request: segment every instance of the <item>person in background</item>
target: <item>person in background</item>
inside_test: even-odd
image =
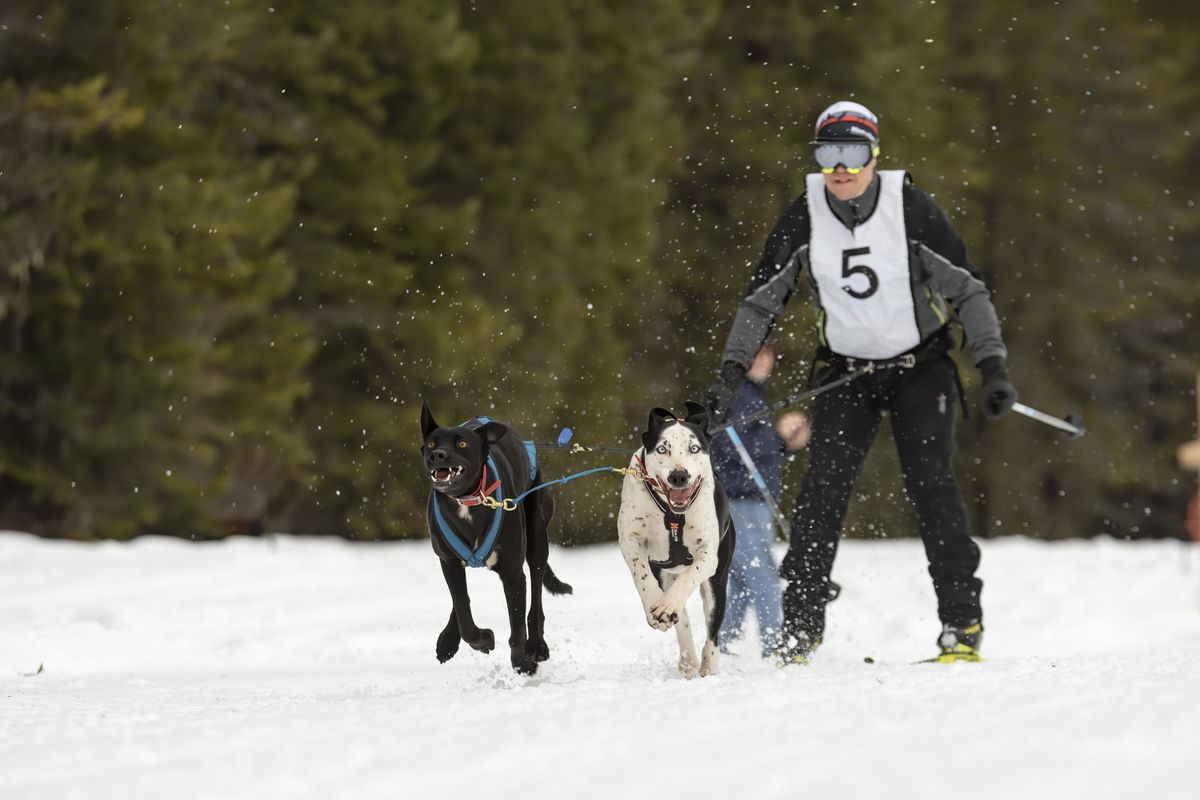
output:
[[[725,488],[738,538],[729,579],[727,609],[720,635],[723,644],[742,637],[748,610],[752,607],[756,617],[762,657],[775,657],[781,641],[782,623],[779,576],[771,549],[776,539],[775,515],[728,436],[718,431],[711,445],[710,452],[714,472]],[[784,461],[788,454],[806,446],[811,431],[803,414],[793,412],[781,416],[774,426],[767,417],[735,428],[778,507],[781,495],[781,478]],[[776,352],[773,343],[765,343],[759,350],[732,400],[729,417],[734,420],[768,409],[763,389],[774,367]]]
[[[1007,352],[990,292],[969,261],[964,244],[942,208],[902,170],[877,170],[880,128],[875,114],[859,103],[842,100],[818,115],[812,151],[817,170],[806,176],[806,191],[785,211],[770,235],[727,337],[718,380],[706,395],[715,422],[720,423],[757,352],[804,275],[819,309],[817,362],[827,363],[822,383],[853,373],[857,378],[815,398],[812,414],[813,434],[807,468],[793,513],[790,546],[780,571],[787,582],[784,594],[784,663],[807,663],[825,633],[826,605],[832,597],[830,575],[851,493],[885,415],[889,415],[908,496],[918,516],[942,624],[937,661],[978,660],[983,630],[978,547],[970,535],[965,505],[953,469],[956,409],[961,394],[948,327],[954,315],[962,322],[971,358],[982,374],[982,410],[992,420],[1010,410],[1018,397],[1007,373]]]

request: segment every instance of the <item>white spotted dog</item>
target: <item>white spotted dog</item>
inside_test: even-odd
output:
[[[647,430],[643,434],[643,447],[633,455],[630,466],[646,476],[643,480],[628,474],[624,481],[618,521],[619,544],[641,599],[648,624],[660,632],[675,627],[680,650],[679,670],[687,677],[709,675],[715,670],[719,654],[718,636],[725,612],[727,583],[735,544],[735,530],[729,514],[726,493],[713,474],[709,457],[708,412],[704,406],[688,401],[688,416],[682,420],[660,407],[650,412]],[[698,586],[701,592],[707,635],[702,655],[698,660],[685,605]]]

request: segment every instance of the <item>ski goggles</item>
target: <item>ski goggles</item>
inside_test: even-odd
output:
[[[856,174],[868,165],[880,152],[878,145],[862,142],[837,143],[829,142],[815,142],[813,146],[813,156],[822,173],[831,175],[839,165],[844,167],[849,174]]]

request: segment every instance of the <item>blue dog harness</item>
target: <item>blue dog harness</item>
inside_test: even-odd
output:
[[[503,516],[504,494],[499,472],[491,455],[486,459],[484,479],[481,483],[481,487],[486,484],[486,475],[488,468],[496,479],[494,486],[495,492],[494,500],[501,505],[495,508],[489,529],[478,549],[473,552],[468,546],[450,527],[445,519],[435,496],[433,500],[434,514],[438,529],[442,539],[468,567],[484,568],[495,546]],[[530,467],[530,480],[533,481],[537,473],[536,450],[533,441],[523,442],[529,457]],[[474,422],[480,427],[484,426],[490,421],[490,417],[482,416],[462,423],[457,427],[465,427]]]
[[[528,457],[530,468],[530,479],[531,483],[535,479],[537,472],[537,457],[536,446],[533,441],[523,441]],[[458,427],[464,427],[473,422],[478,422],[480,427],[484,426],[490,422],[490,417],[485,416],[481,416],[471,420],[467,420]]]
[[[478,550],[472,551],[462,539],[448,525],[442,513],[436,495],[433,500],[435,520],[443,540],[467,566],[477,568],[484,567],[494,548],[502,520],[503,512],[499,507],[494,512],[490,527]],[[499,474],[494,461],[489,454],[485,468],[490,467],[493,474],[497,476],[495,500],[503,502],[503,488],[498,478]]]
[[[484,567],[494,547],[504,511],[515,511],[524,498],[551,485],[564,484],[581,477],[601,472],[636,473],[639,478],[645,480],[644,470],[614,467],[597,467],[532,486],[512,499],[504,499],[499,473],[490,454],[487,459],[479,490],[472,497],[479,496],[478,503],[494,507],[494,515],[487,534],[477,550],[472,551],[448,525],[438,504],[436,494],[433,499],[435,520],[442,539],[468,567]],[[529,459],[531,483],[536,479],[537,471],[536,443],[530,441],[523,441]],[[490,417],[482,416],[464,422],[459,427],[465,427],[476,422],[480,428],[490,421]],[[570,429],[565,429],[560,433],[558,447],[563,446],[570,437]],[[486,487],[488,466],[496,478],[492,487]],[[683,552],[689,564],[691,557],[685,548]],[[493,489],[496,493],[495,497],[489,497]],[[681,514],[678,519],[682,526],[683,518]],[[673,546],[673,554],[678,550]]]

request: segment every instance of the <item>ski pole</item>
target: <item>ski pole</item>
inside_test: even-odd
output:
[[[1012,406],[1012,410],[1047,425],[1067,433],[1071,439],[1082,437],[1085,432],[1081,416],[1071,414],[1062,419],[1044,413],[1018,402]]]
[[[790,525],[770,491],[739,436],[734,428],[726,428],[725,430],[752,478],[775,518],[776,523],[783,534],[785,539],[790,542]],[[828,584],[828,600],[831,602],[839,597],[842,588],[840,584],[830,580]]]
[[[786,539],[790,537],[790,527],[787,521],[755,463],[735,429],[731,427],[724,429],[761,495],[768,505],[781,531]]]
[[[798,402],[809,399],[841,386],[873,371],[870,367],[862,369],[853,370],[830,382],[814,388],[769,404],[767,408],[736,420],[728,421],[709,427],[710,434],[732,427],[767,417],[774,413]]]

